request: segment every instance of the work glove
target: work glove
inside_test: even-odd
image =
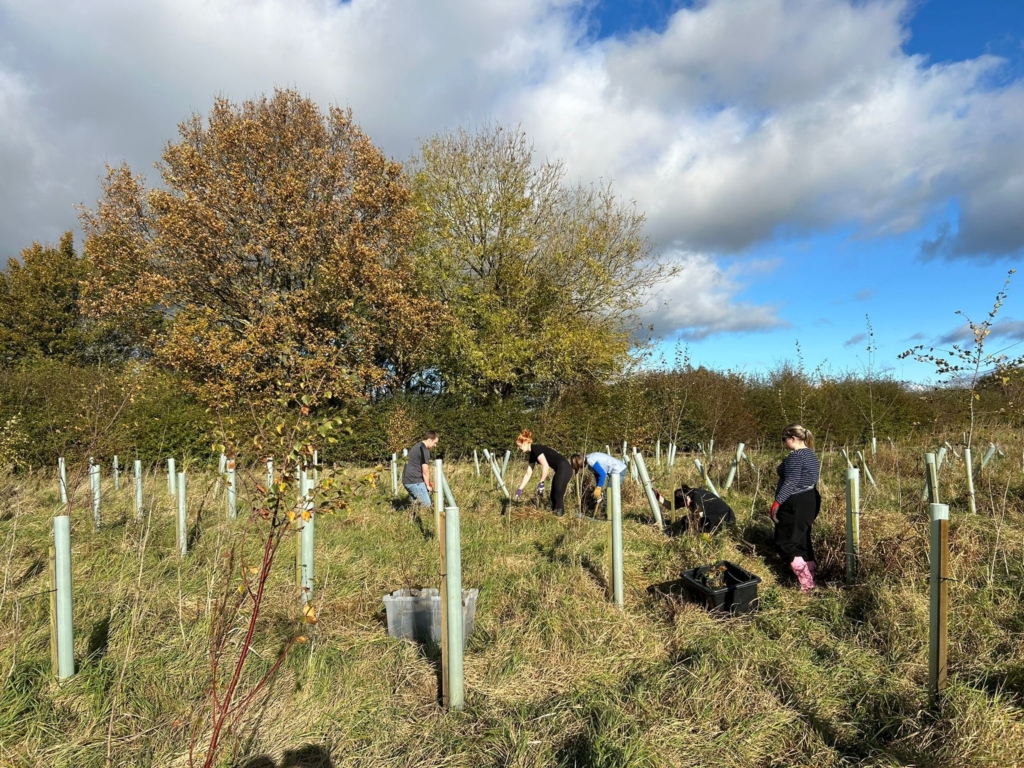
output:
[[[537,487],[537,491],[538,495],[543,493],[545,488],[545,484],[544,481],[540,481],[542,482],[539,482]]]
[[[777,512],[780,506],[779,501],[773,501],[769,511],[769,516],[773,523],[777,523]]]
[[[602,497],[602,488],[599,486],[594,488],[593,493],[593,497],[595,501],[600,501]]]
[[[518,500],[521,499],[523,493],[522,489],[517,489],[515,494],[515,498]]]

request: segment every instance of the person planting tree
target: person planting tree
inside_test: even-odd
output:
[[[553,471],[554,475],[552,480],[550,497],[554,514],[559,517],[564,514],[564,498],[568,483],[574,473],[572,466],[566,458],[549,447],[533,443],[531,431],[524,429],[516,439],[518,449],[529,455],[529,465],[515,495],[516,499],[521,499],[524,489],[532,475],[534,465],[539,464],[541,468],[541,478],[537,488],[538,494],[543,494],[548,474]]]
[[[814,589],[816,565],[811,538],[811,528],[820,510],[821,498],[816,486],[820,471],[819,462],[813,450],[813,434],[802,425],[791,424],[784,428],[782,435],[784,444],[790,451],[777,470],[779,479],[774,499],[768,513],[775,526],[774,543],[796,576],[802,591],[808,592]]]
[[[695,516],[697,529],[713,533],[725,525],[733,525],[736,520],[734,512],[726,502],[709,490],[699,487],[693,488],[683,483],[680,488],[674,491],[676,509],[686,509]],[[656,499],[664,508],[669,509],[668,500],[655,490]]]
[[[593,499],[595,503],[600,502],[606,478],[611,474],[618,474],[620,478],[624,476],[627,468],[624,462],[606,453],[600,452],[593,452],[583,456],[577,453],[573,455],[569,461],[574,472],[578,472],[586,467],[594,473],[595,479],[595,487],[593,491]]]

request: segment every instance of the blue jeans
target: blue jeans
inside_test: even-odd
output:
[[[431,500],[425,483],[417,483],[413,484],[403,484],[413,500],[417,503],[427,507],[431,507]]]

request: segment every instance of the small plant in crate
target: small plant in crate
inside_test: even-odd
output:
[[[699,573],[698,580],[707,588],[713,590],[721,589],[726,587],[725,575],[727,570],[726,564],[722,563],[711,567],[705,572]]]

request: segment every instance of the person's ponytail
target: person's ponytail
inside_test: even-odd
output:
[[[814,447],[814,436],[812,432],[801,425],[797,423],[792,423],[784,428],[782,436],[784,440],[791,437],[803,441],[809,449]]]

